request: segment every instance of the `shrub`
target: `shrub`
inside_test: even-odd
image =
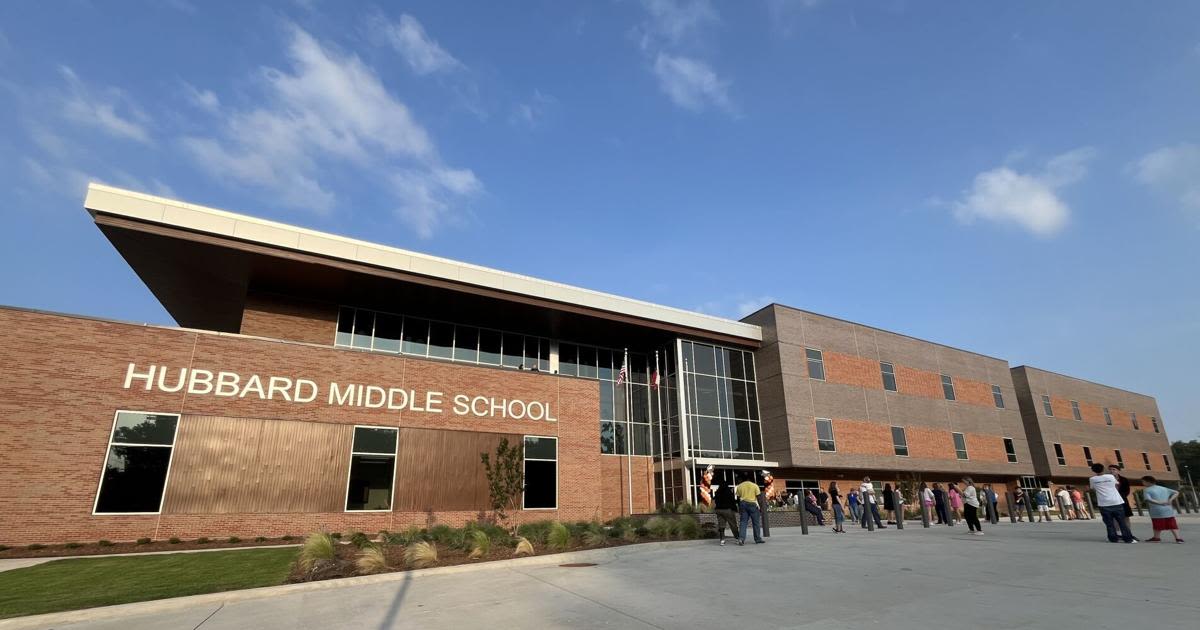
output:
[[[342,537],[342,533],[338,532],[334,532],[329,535],[335,540],[340,540]]]
[[[607,545],[608,533],[598,524],[594,527],[589,527],[583,534],[581,538],[584,545],[591,547],[597,547]]]
[[[644,526],[639,526],[633,530],[635,537],[646,537],[650,535],[650,531]]]
[[[7,550],[12,548],[6,545],[0,545],[0,552],[6,551]]]
[[[259,543],[264,542],[268,539],[267,538],[262,536],[258,536],[254,538],[254,541]]]
[[[491,546],[491,539],[485,531],[477,530],[471,531],[471,551],[469,555],[470,558],[479,558],[485,556],[489,553]]]
[[[523,524],[518,527],[517,532],[518,536],[522,537],[539,544],[545,544],[553,521],[543,520]]]
[[[241,539],[236,536],[232,536],[227,539],[228,543],[232,544],[241,543]]]
[[[201,537],[194,541],[198,544],[207,544],[211,542],[210,538],[205,537]]]
[[[636,542],[640,536],[644,536],[644,528],[638,527],[630,527],[623,530],[620,537],[625,541],[630,542]]]
[[[80,543],[76,542],[70,542],[63,544],[64,548],[70,549],[74,549],[78,548],[82,546]]]
[[[335,549],[333,540],[331,536],[322,532],[315,532],[308,536],[301,548],[298,556],[301,569],[307,572],[312,570],[318,561],[335,559]]]
[[[700,537],[701,533],[701,528],[699,522],[694,518],[690,516],[684,516],[679,519],[677,528],[677,532],[680,538],[687,539],[695,539]]]
[[[447,525],[443,524],[438,524],[429,529],[429,537],[435,542],[442,544],[447,544],[453,541],[454,529]]]
[[[405,549],[404,556],[406,564],[410,567],[415,568],[425,568],[437,564],[438,560],[437,548],[435,544],[424,541],[420,541],[411,544]]]
[[[355,546],[362,549],[370,544],[370,538],[362,532],[354,532],[350,537],[350,542]]]
[[[660,514],[669,514],[674,513],[676,508],[676,504],[672,503],[665,503],[660,505],[657,511]]]
[[[170,537],[167,541],[171,544],[179,544],[183,541],[180,538],[176,537]]]
[[[682,501],[677,503],[675,507],[675,512],[678,514],[694,514],[696,511],[695,506],[688,502]]]
[[[153,541],[152,540],[151,538],[139,538],[136,542],[137,545],[142,545],[149,544]]]
[[[102,547],[109,547],[114,546],[114,543],[108,540],[103,539],[98,541],[98,545]]]
[[[656,538],[669,538],[675,529],[674,520],[663,516],[656,516],[649,519],[645,524],[645,528]]]
[[[34,543],[36,544],[31,544],[26,547],[26,549],[31,550],[40,550],[45,548],[45,546],[46,545]]]
[[[547,544],[550,548],[560,550],[566,549],[570,545],[571,537],[571,532],[565,525],[555,520],[551,525],[547,537]]]
[[[280,540],[285,541],[290,541],[294,540],[295,537],[291,535],[285,535],[280,538]]]
[[[355,560],[355,564],[357,569],[360,574],[372,574],[386,571],[389,569],[385,555],[380,547],[374,545],[370,545],[360,551]]]
[[[513,556],[532,555],[535,553],[532,543],[527,539],[523,537],[518,537]]]

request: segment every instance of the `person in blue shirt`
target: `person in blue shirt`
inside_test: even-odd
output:
[[[1153,536],[1146,541],[1156,543],[1161,541],[1160,532],[1169,530],[1177,543],[1184,543],[1183,539],[1179,537],[1176,513],[1172,503],[1179,495],[1178,491],[1157,484],[1154,476],[1143,476],[1142,480],[1145,486],[1143,495],[1149,505],[1149,509],[1153,530]]]
[[[1048,491],[1044,489],[1038,492],[1035,496],[1035,500],[1038,511],[1038,522],[1051,521],[1052,517],[1050,511],[1049,504]]]

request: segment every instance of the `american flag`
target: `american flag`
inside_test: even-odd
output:
[[[622,385],[627,377],[627,358],[624,358],[618,376],[616,383],[616,387]]]

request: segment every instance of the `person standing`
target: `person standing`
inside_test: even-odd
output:
[[[948,485],[948,504],[952,518],[948,520],[948,525],[953,525],[955,521],[962,519],[962,514],[963,502],[962,497],[955,484],[951,481]]]
[[[839,533],[845,533],[843,525],[845,519],[840,492],[836,481],[831,481],[827,491],[833,513],[834,523],[833,531]]]
[[[852,487],[851,491],[847,494],[847,503],[850,510],[852,520],[858,523],[861,519],[861,509],[860,496],[858,490]]]
[[[895,513],[896,507],[894,499],[894,493],[890,483],[885,483],[882,491],[884,511],[886,512],[888,524],[895,524]]]
[[[1022,488],[1018,487],[1014,493],[1014,508],[1016,511],[1017,522],[1023,522],[1026,502],[1027,498]]]
[[[869,477],[865,477],[859,489],[862,500],[863,513],[861,523],[863,527],[867,527],[867,519],[871,518],[878,529],[886,528],[880,520],[878,506],[873,486]]]
[[[1094,517],[1089,512],[1087,505],[1082,493],[1078,487],[1071,486],[1071,495],[1077,517],[1084,518],[1090,520]]]
[[[1040,489],[1036,495],[1035,499],[1037,508],[1038,510],[1039,522],[1052,521],[1052,516],[1049,504],[1050,503],[1048,490],[1044,489]]]
[[[934,483],[932,492],[934,496],[935,511],[937,518],[937,524],[948,524],[947,502],[945,492],[942,488],[940,483]]]
[[[752,523],[755,544],[765,543],[761,535],[761,515],[759,509],[758,499],[761,489],[751,476],[743,475],[743,481],[739,483],[735,490],[738,501],[740,516],[739,539],[739,545],[744,545],[746,536],[748,523]]]
[[[1124,516],[1124,503],[1118,489],[1118,482],[1115,476],[1111,474],[1105,474],[1105,469],[1102,464],[1096,463],[1091,468],[1095,474],[1089,480],[1090,487],[1095,492],[1102,520],[1106,526],[1108,541],[1115,544],[1119,539],[1127,543],[1137,543]],[[1120,539],[1117,532],[1118,526],[1120,530]]]
[[[919,491],[920,503],[924,512],[923,518],[926,523],[932,519],[930,513],[934,510],[935,498],[933,492],[926,483],[922,482],[919,487]]]
[[[1074,520],[1072,513],[1072,502],[1070,497],[1070,493],[1066,486],[1060,486],[1057,496],[1060,503],[1060,508],[1063,517],[1067,520]]]
[[[1176,543],[1184,543],[1183,539],[1179,537],[1176,513],[1172,503],[1179,496],[1179,492],[1173,489],[1158,485],[1154,477],[1148,475],[1141,478],[1145,486],[1142,494],[1149,505],[1150,516],[1152,521],[1153,535],[1146,542],[1160,542],[1160,531],[1170,531]]]
[[[1123,514],[1126,527],[1131,529],[1129,525],[1129,520],[1133,515],[1133,510],[1129,499],[1131,491],[1130,481],[1121,474],[1122,466],[1115,464],[1109,466],[1109,471],[1117,480],[1119,494],[1124,502]]]
[[[714,511],[717,517],[717,524],[721,546],[725,546],[725,526],[728,525],[732,537],[737,538],[739,533],[738,518],[738,508],[737,499],[733,487],[726,482],[717,487],[714,498],[715,502]]]
[[[991,484],[987,484],[986,487],[985,497],[990,506],[989,519],[990,522],[995,523],[998,519],[998,495],[993,488]]]
[[[978,513],[980,506],[980,496],[971,478],[965,477],[962,481],[963,485],[962,498],[964,505],[964,520],[966,520],[970,533],[974,535],[983,535],[982,528],[978,517]]]

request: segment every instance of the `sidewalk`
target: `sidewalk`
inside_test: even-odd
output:
[[[74,559],[99,558],[134,556],[145,556],[190,553],[207,553],[221,551],[235,551],[253,549],[295,547],[300,547],[299,543],[283,545],[264,545],[223,548],[217,547],[205,549],[192,549],[170,550],[151,552],[140,552],[109,554],[91,554],[85,555],[0,559],[0,572],[33,566],[59,560]]]
[[[1194,578],[1200,555],[1200,543],[1183,545],[1126,545],[1105,543],[1103,525],[1098,521],[1009,524],[1006,519],[997,525],[984,524],[985,537],[968,536],[965,526],[922,528],[919,523],[873,532],[848,527],[846,535],[815,527],[804,537],[798,528],[776,528],[766,545],[720,547],[713,541],[658,543],[499,562],[208,595],[0,621],[0,629],[30,628],[138,630],[164,628],[240,629],[417,628],[676,628],[717,627],[842,629],[885,626],[890,630],[927,630],[931,623],[995,630],[1029,627],[1129,630],[1152,620],[1155,628],[1194,629],[1200,614],[1200,586]],[[1150,526],[1134,519],[1135,533],[1146,538]],[[598,566],[562,567],[569,562],[595,562]],[[1185,516],[1184,535],[1195,520]]]

